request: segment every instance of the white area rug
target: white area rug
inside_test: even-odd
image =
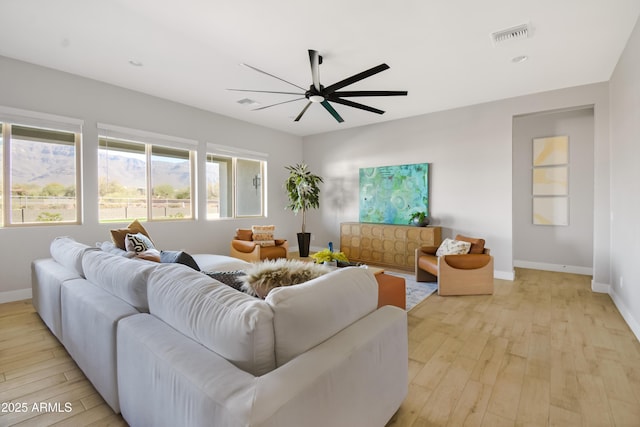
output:
[[[406,311],[410,310],[429,296],[436,291],[438,286],[437,283],[423,282],[416,282],[414,275],[392,272],[385,270],[385,274],[393,275],[395,276],[404,278],[406,285]]]

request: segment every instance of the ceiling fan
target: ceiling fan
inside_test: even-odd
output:
[[[296,92],[268,91],[262,90],[228,89],[234,91],[298,95],[302,97],[254,109],[260,110],[283,104],[305,99],[309,101],[298,115],[294,121],[299,121],[310,106],[314,103],[320,103],[340,124],[344,120],[333,107],[330,102],[336,103],[383,115],[382,110],[342,98],[377,96],[406,96],[408,91],[338,91],[341,89],[352,84],[390,68],[387,64],[384,63],[359,73],[326,87],[320,84],[319,71],[319,65],[323,63],[323,58],[314,50],[308,50],[311,68],[312,84],[308,90],[302,87],[247,64],[241,64],[251,69],[282,81],[303,91],[302,93]]]

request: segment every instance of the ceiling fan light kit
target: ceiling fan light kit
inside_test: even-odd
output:
[[[388,96],[406,96],[408,91],[339,91],[339,90],[390,68],[387,64],[381,64],[337,82],[327,87],[320,84],[319,67],[322,63],[322,57],[314,50],[308,50],[312,77],[312,83],[308,90],[281,78],[247,64],[242,64],[251,69],[279,80],[304,91],[303,93],[295,92],[269,91],[241,89],[228,89],[233,91],[252,92],[297,95],[302,97],[254,109],[259,110],[299,100],[307,99],[309,101],[294,120],[299,121],[310,106],[315,103],[320,104],[332,115],[337,122],[341,123],[345,121],[333,107],[330,102],[332,102],[378,114],[384,114],[383,110],[345,99],[351,97]]]

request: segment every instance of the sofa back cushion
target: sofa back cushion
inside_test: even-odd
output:
[[[372,272],[364,268],[350,267],[342,268],[299,285],[275,288],[267,296],[265,301],[272,307],[274,316],[275,350],[277,366],[281,366],[297,356],[316,346],[359,319],[376,310],[378,297],[378,286]]]
[[[89,281],[131,305],[142,312],[148,312],[147,287],[148,274],[159,264],[143,260],[131,259],[101,251],[94,251],[86,254],[83,258],[83,268]]]
[[[149,277],[149,312],[186,336],[196,341],[229,361],[242,370],[257,376],[263,375],[275,368],[273,313],[270,307],[263,301],[238,291],[211,278],[204,274],[181,265],[165,264],[158,267]]]
[[[83,269],[82,260],[85,253],[89,251],[97,250],[97,249],[76,241],[70,237],[63,236],[61,237],[56,237],[50,245],[50,252],[53,259],[64,267],[74,272],[83,278],[85,277]]]

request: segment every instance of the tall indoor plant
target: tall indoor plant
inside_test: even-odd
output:
[[[306,210],[319,208],[319,200],[320,190],[318,185],[323,182],[322,177],[311,173],[308,169],[307,165],[302,162],[293,166],[284,167],[289,171],[289,176],[285,182],[285,186],[289,200],[289,204],[287,208],[292,210],[296,215],[300,210],[302,213],[302,226],[301,233],[297,233],[298,239],[300,257],[307,257],[309,253],[310,240],[311,234],[306,232]]]

